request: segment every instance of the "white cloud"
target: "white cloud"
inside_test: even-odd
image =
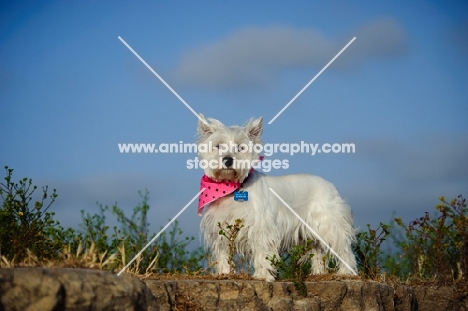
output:
[[[286,70],[301,68],[322,68],[354,35],[358,38],[333,66],[335,69],[358,65],[370,59],[382,57],[394,57],[403,53],[407,47],[405,33],[395,20],[388,18],[382,18],[367,24],[338,38],[325,36],[316,30],[312,29],[300,29],[284,26],[277,26],[264,28],[252,27],[241,29],[217,42],[194,48],[188,51],[182,56],[173,72],[174,79],[191,86],[227,89],[235,89],[251,85],[260,86],[268,84]]]
[[[396,21],[390,18],[381,18],[365,25],[357,29],[353,32],[358,39],[352,49],[348,52],[355,57],[360,57],[362,61],[369,59],[381,57],[396,57],[405,53],[408,48],[407,38],[403,29]]]

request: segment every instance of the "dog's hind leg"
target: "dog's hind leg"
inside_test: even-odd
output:
[[[278,247],[279,243],[275,242],[268,233],[258,233],[255,237],[255,241],[251,241],[252,260],[253,266],[255,271],[253,275],[254,278],[264,279],[265,281],[270,282],[274,281],[276,273],[276,268],[272,264],[270,259],[274,257],[279,258]]]
[[[253,257],[253,263],[255,272],[254,272],[253,276],[254,278],[263,279],[268,282],[271,282],[275,280],[275,278],[273,275],[277,274],[276,273],[276,269],[272,266],[270,261],[265,258],[270,258],[274,256],[272,255],[267,255],[264,253],[256,252]],[[279,255],[277,255],[278,259]]]
[[[338,261],[339,265],[338,263],[339,268],[337,272],[338,274],[342,274],[347,275],[354,274],[356,270],[356,259],[351,247],[352,246],[348,246],[341,250],[340,256],[343,260],[350,267],[348,267],[342,262]],[[354,270],[352,272],[350,268]]]

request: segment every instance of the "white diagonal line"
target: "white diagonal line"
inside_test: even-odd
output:
[[[145,245],[141,251],[136,255],[134,257],[117,275],[119,276],[147,249],[162,233],[163,232],[188,208],[188,206],[206,189],[204,188],[196,195],[180,210],[178,214],[169,221],[164,228],[162,228],[158,234],[149,242]]]
[[[269,121],[268,124],[272,124],[276,118],[278,118],[297,98],[317,79],[328,67],[330,65],[350,46],[356,38],[355,36],[334,58],[307,84],[307,85],[303,87],[297,95],[292,98],[276,115],[276,116]]]
[[[291,207],[271,188],[268,189],[287,207],[301,222],[302,222],[323,245],[327,247],[330,252],[335,256],[351,271],[353,275],[357,275],[357,273],[351,268],[349,264],[345,261],[327,244],[316,231],[311,228]]]
[[[165,80],[148,65],[139,55],[139,54],[134,51],[125,41],[125,40],[118,36],[118,38],[135,56],[153,73],[170,91],[188,108],[199,120],[205,124],[207,124],[206,121],[201,118],[191,107],[191,106],[186,103],[184,99],[179,96],[179,94],[172,89],[170,85],[167,84]]]

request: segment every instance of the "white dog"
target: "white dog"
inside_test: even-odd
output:
[[[350,208],[340,196],[333,184],[317,176],[304,174],[278,176],[267,176],[251,168],[259,159],[259,155],[250,146],[261,143],[261,136],[263,128],[262,118],[251,120],[244,126],[226,126],[216,119],[206,119],[200,115],[206,123],[198,122],[198,139],[200,163],[204,161],[205,167],[201,187],[206,189],[199,197],[199,215],[206,206],[201,223],[201,230],[204,235],[205,246],[211,251],[217,273],[224,274],[230,273],[228,245],[226,237],[220,235],[218,224],[234,224],[236,219],[241,219],[244,226],[240,231],[236,241],[237,253],[249,258],[255,270],[253,277],[273,281],[276,270],[268,259],[276,255],[279,259],[279,253],[290,249],[291,245],[302,243],[308,239],[317,241],[312,251],[312,274],[321,274],[326,272],[323,259],[328,250],[312,233],[269,189],[273,189],[336,253],[346,264],[337,259],[339,274],[352,274],[356,267],[356,261],[351,247],[355,232]],[[243,201],[233,199],[239,192],[241,188],[241,196],[248,193],[248,199]],[[200,144],[204,144],[209,148],[201,148]]]

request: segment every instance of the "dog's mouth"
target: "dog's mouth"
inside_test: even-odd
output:
[[[241,177],[239,173],[239,172],[234,169],[230,168],[222,168],[224,169],[215,170],[213,173],[214,176],[212,178],[217,181],[230,181],[239,182]]]

